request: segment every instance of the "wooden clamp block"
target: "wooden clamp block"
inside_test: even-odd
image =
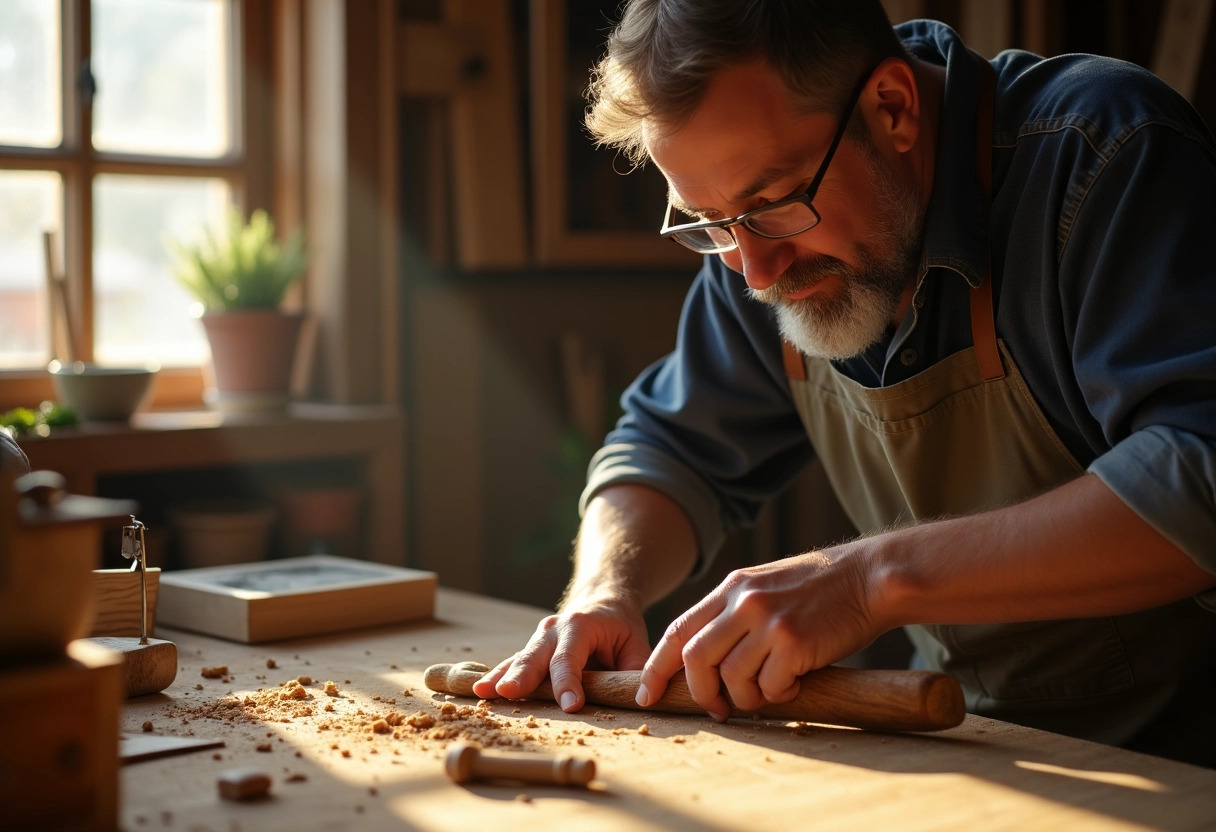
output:
[[[129,698],[159,692],[168,687],[176,678],[178,653],[174,642],[149,638],[145,644],[141,644],[139,636],[131,637],[98,637],[87,640],[121,654],[123,665],[125,695]]]
[[[139,572],[128,569],[94,569],[92,591],[94,615],[90,636],[141,636],[141,597]],[[147,632],[149,636],[155,634],[155,628],[160,569],[154,567],[146,569],[147,613]]]

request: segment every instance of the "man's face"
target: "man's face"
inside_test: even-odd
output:
[[[813,203],[821,219],[817,226],[788,238],[768,239],[735,225],[738,248],[719,255],[727,266],[743,273],[753,297],[776,308],[782,335],[805,353],[833,359],[851,358],[882,337],[909,294],[920,249],[923,211],[918,193],[901,179],[867,134],[865,142],[846,136],[830,162]],[[817,172],[840,121],[827,113],[802,114],[777,77],[761,62],[729,67],[713,82],[700,108],[680,130],[648,140],[649,154],[667,178],[673,203],[700,219],[725,219],[804,191]]]

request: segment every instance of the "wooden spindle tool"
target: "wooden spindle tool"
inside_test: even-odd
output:
[[[802,675],[799,695],[790,702],[767,705],[751,713],[732,707],[731,717],[758,717],[831,724],[880,731],[936,731],[958,726],[965,718],[965,703],[959,682],[945,674],[927,671],[859,669],[830,666]],[[641,671],[585,671],[581,676],[587,704],[637,709],[635,698],[640,681]],[[429,690],[463,696],[473,696],[472,687],[490,668],[476,662],[433,665],[425,671],[424,681]],[[672,677],[662,698],[645,710],[672,713],[705,714],[705,710],[692,698],[682,669]],[[547,678],[527,698],[554,701],[556,697]]]

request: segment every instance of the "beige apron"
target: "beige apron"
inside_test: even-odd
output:
[[[827,360],[806,358],[785,344],[785,360],[793,397],[807,433],[847,514],[863,535],[928,519],[974,513],[1015,503],[1074,479],[1084,472],[1046,421],[994,326],[991,275],[970,290],[973,346],[900,383],[869,389],[838,373]],[[1106,742],[1124,744],[1153,720],[1178,687],[1176,664],[1188,662],[1187,634],[1205,616],[1195,603],[1184,602],[1133,616],[991,625],[930,625],[906,627],[924,665],[954,675],[964,687],[969,711]],[[980,179],[987,195],[990,176],[991,83],[981,98],[978,135]]]

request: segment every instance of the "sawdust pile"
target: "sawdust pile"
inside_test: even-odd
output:
[[[397,698],[365,697],[341,691],[333,680],[312,685],[312,679],[305,676],[281,682],[277,687],[261,688],[249,693],[237,692],[206,702],[186,706],[174,704],[166,708],[165,715],[185,725],[208,720],[250,725],[274,722],[308,727],[334,736],[335,746],[358,739],[369,741],[432,741],[444,743],[462,739],[486,747],[522,748],[539,740],[531,730],[539,726],[533,717],[522,723],[500,717],[491,710],[490,703],[483,700],[474,705],[461,705],[454,702],[422,703],[405,690],[401,697],[412,703],[410,708],[397,708]]]

